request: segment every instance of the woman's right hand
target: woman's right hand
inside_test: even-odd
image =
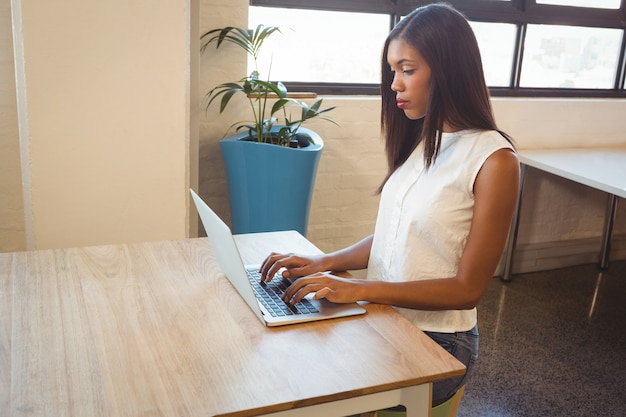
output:
[[[271,281],[278,271],[282,269],[282,275],[284,278],[293,279],[309,275],[327,270],[324,263],[324,255],[314,256],[307,256],[290,253],[284,254],[273,252],[264,260],[260,268],[261,280],[265,282]]]

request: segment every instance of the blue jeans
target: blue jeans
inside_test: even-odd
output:
[[[477,325],[472,329],[465,332],[448,333],[428,332],[423,332],[427,335],[466,366],[467,370],[465,375],[433,383],[433,392],[432,405],[436,406],[444,402],[453,396],[465,383],[478,357],[479,337]]]

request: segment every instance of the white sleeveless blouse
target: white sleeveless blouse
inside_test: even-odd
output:
[[[466,130],[452,133],[444,133],[438,157],[429,169],[425,170],[423,144],[419,145],[406,162],[389,178],[382,191],[373,241],[368,266],[367,278],[391,282],[411,281],[452,277],[456,275],[472,220],[474,201],[473,186],[477,175],[487,158],[496,151],[503,148],[513,149],[510,143],[496,131]],[[396,309],[423,331],[446,332],[467,331],[474,327],[477,321],[476,310],[426,311],[398,308]]]

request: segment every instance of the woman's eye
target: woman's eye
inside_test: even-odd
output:
[[[406,70],[402,70],[403,74],[410,75],[411,75],[416,71],[413,69],[408,69]]]

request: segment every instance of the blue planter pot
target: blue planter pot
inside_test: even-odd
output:
[[[290,148],[274,145],[243,140],[247,136],[247,132],[236,134],[220,141],[220,147],[225,161],[230,199],[233,234],[288,230],[296,230],[302,234],[306,235],[311,200],[318,163],[324,144],[320,136],[307,128],[300,128],[300,132],[310,135],[315,143],[303,148]]]

